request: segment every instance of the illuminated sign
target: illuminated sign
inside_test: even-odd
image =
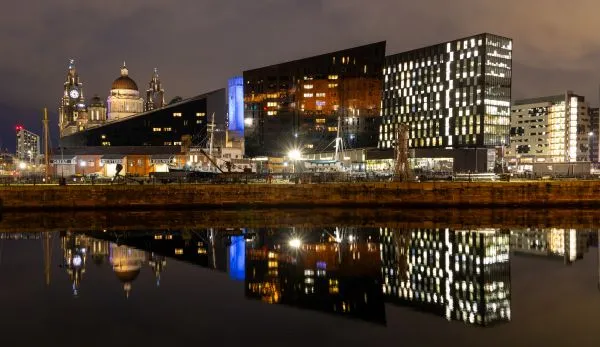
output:
[[[53,164],[75,164],[76,162],[77,161],[73,158],[74,159],[54,159],[50,160],[50,163]]]
[[[172,162],[172,159],[170,158],[162,158],[158,159],[151,159],[151,163],[154,164],[168,164]]]
[[[123,164],[123,159],[101,159],[100,162],[102,164]]]

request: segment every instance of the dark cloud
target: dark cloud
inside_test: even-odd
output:
[[[86,2],[71,0],[29,0],[10,3],[10,10],[0,12],[0,73],[4,81],[0,85],[0,103],[18,109],[39,109],[46,105],[55,113],[60,97],[68,59],[76,57],[87,97],[97,94],[106,96],[123,60],[127,61],[130,72],[140,87],[145,86],[154,67],[159,67],[168,98],[176,95],[189,96],[225,86],[227,78],[246,69],[386,39],[389,53],[395,53],[481,32],[492,32],[513,38],[515,71],[513,93],[516,98],[562,93],[567,88],[584,95],[596,105],[600,51],[596,15],[600,9],[600,3],[594,0],[578,0],[568,4],[562,1],[509,0],[505,1],[439,0],[404,1],[390,0],[263,0],[249,1],[240,0],[176,1],[145,0]],[[12,126],[15,122],[33,122],[33,118],[17,115],[0,108],[2,120]],[[13,134],[0,130],[0,135],[12,141]]]

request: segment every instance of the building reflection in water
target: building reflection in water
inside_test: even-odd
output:
[[[63,253],[63,262],[61,266],[66,270],[72,284],[72,292],[73,296],[79,296],[81,281],[86,269],[87,250],[86,247],[87,236],[82,235],[69,232],[65,232],[60,234],[61,240],[61,246]]]
[[[228,273],[233,280],[244,280],[246,297],[267,303],[287,305],[385,324],[385,302],[435,314],[447,319],[482,326],[511,321],[511,274],[509,256],[527,254],[564,260],[567,265],[582,257],[591,245],[598,244],[598,231],[565,229],[477,229],[470,230],[442,229],[341,228],[325,229],[282,228],[278,229],[222,229],[176,230],[152,232],[92,232],[84,234],[62,233],[63,265],[70,277],[74,295],[78,295],[88,257],[99,266],[110,266],[123,285],[126,297],[130,295],[133,283],[145,265],[152,271],[158,287],[169,258]],[[600,289],[600,257],[599,253],[599,285]]]
[[[331,233],[312,231],[298,235],[294,229],[285,230],[263,230],[257,231],[253,241],[247,244],[245,293],[248,298],[258,299],[271,304],[280,304],[305,308],[381,323],[385,323],[385,311],[381,285],[379,244],[367,233],[352,233],[348,233],[347,237],[342,239]]]
[[[404,305],[445,316],[449,320],[460,320],[471,324],[484,325],[510,321],[511,315],[510,302],[509,230],[486,229],[472,230],[431,229],[395,229],[381,228],[383,292],[390,302],[400,305]]]
[[[146,261],[146,252],[133,248],[125,246],[120,246],[111,242],[109,250],[109,260],[114,272],[119,280],[123,283],[123,288],[127,298],[129,297],[132,287],[132,283],[139,275],[142,267]]]
[[[582,259],[589,247],[597,237],[597,233],[590,230],[586,230],[546,228],[525,228],[511,230],[511,250],[517,255],[527,255],[547,257],[551,259],[562,259],[565,264],[571,264],[575,261]]]

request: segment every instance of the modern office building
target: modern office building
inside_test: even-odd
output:
[[[408,144],[415,158],[451,158],[455,171],[491,171],[495,166],[497,149],[508,144],[509,138],[512,67],[512,39],[484,33],[385,57],[383,97],[378,147],[382,149],[394,148],[398,130],[403,123],[408,126]]]
[[[110,121],[102,125],[73,133],[60,138],[60,147],[100,146],[181,146],[186,138],[191,139],[191,145],[199,145],[207,143],[207,125],[211,120],[211,115],[215,113],[215,118],[226,118],[226,101],[225,88],[193,97],[171,105],[149,111],[128,116],[122,119]]]
[[[40,136],[32,132],[27,130],[22,126],[16,126],[16,158],[21,161],[27,162],[28,163],[37,164],[40,154]]]
[[[511,320],[510,302],[511,294],[508,231],[492,229],[464,230],[438,229],[395,229],[381,228],[383,291],[387,300],[395,304],[406,305],[442,316],[449,320],[456,320],[478,325],[487,325]]]
[[[590,162],[595,163],[600,162],[600,144],[599,140],[600,132],[600,108],[588,108],[588,112],[590,121],[590,125],[591,131],[589,132],[590,156]]]
[[[309,152],[321,152],[330,149],[339,132],[347,148],[376,147],[379,128],[383,65],[385,53],[385,41],[367,45],[243,72],[245,146],[247,155],[254,157],[259,156],[283,156],[293,149]]]
[[[588,107],[583,96],[577,95],[568,90],[565,94],[515,101],[512,107],[510,134],[510,145],[506,152],[506,159],[515,167],[532,166],[537,163],[563,163],[586,162],[590,161],[590,139],[593,135]]]

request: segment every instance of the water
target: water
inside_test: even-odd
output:
[[[594,211],[513,211],[509,210],[459,211],[366,211],[325,210],[319,211],[187,211],[12,215],[4,215],[0,227],[0,251],[0,346],[22,346],[38,344],[69,346],[182,345],[186,343],[229,345],[295,346],[316,345],[364,346],[382,342],[406,345],[499,346],[510,345],[592,345],[599,340],[594,333],[600,314],[598,223]]]

